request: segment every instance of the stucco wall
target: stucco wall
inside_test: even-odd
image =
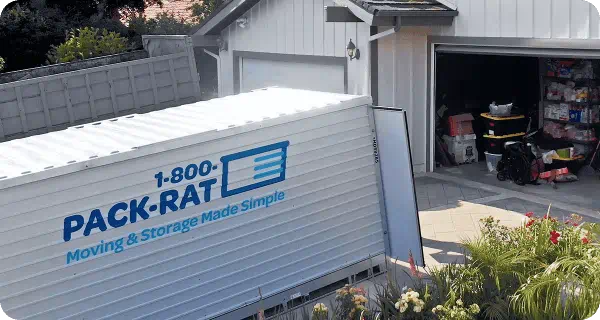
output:
[[[325,15],[324,6],[333,5],[333,0],[262,0],[244,15],[249,22],[246,28],[240,28],[236,23],[232,23],[229,27],[222,32],[222,36],[228,43],[228,51],[221,52],[223,89],[223,95],[234,94],[233,73],[233,51],[245,51],[299,55],[346,57],[346,46],[350,39],[355,43],[361,52],[360,60],[348,61],[348,92],[355,94],[369,94],[370,90],[368,63],[369,59],[368,44],[369,26],[363,23],[325,23]]]

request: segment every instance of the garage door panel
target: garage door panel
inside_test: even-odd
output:
[[[274,86],[339,93],[345,93],[345,69],[343,65],[308,63],[266,60],[243,58],[241,65],[241,91],[246,92],[257,89]]]

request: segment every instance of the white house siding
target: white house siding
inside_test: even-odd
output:
[[[400,32],[378,40],[378,92],[380,105],[400,107],[407,111],[407,119],[409,128],[413,165],[413,169],[417,172],[424,172],[426,165],[427,137],[426,135],[427,81],[427,35],[432,31],[427,28],[405,28]]]
[[[600,20],[598,10],[590,2],[583,0],[450,0],[457,5],[459,13],[453,26],[444,30],[442,35],[453,36],[482,37],[507,37],[553,39],[600,39]]]
[[[228,50],[220,53],[222,60],[221,78],[223,79],[223,95],[234,94],[233,57],[233,51],[243,51],[316,56],[347,57],[345,48],[351,38],[361,52],[361,56],[359,60],[348,61],[348,93],[355,94],[370,94],[369,67],[369,47],[368,43],[369,31],[369,26],[364,23],[325,23],[325,15],[324,6],[333,5],[333,0],[262,0],[244,15],[249,22],[246,28],[240,28],[237,23],[233,23],[221,33],[223,37],[228,43]]]

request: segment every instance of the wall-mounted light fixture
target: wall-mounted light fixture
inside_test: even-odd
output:
[[[248,22],[248,18],[244,16],[236,20],[237,25],[241,28],[245,28],[247,26]]]
[[[352,39],[351,38],[346,48],[347,50],[348,56],[350,57],[350,61],[351,60],[357,59],[356,60],[360,59],[360,51],[352,41]]]
[[[228,49],[228,45],[227,41],[226,41],[220,37],[216,40],[219,51],[227,51]]]

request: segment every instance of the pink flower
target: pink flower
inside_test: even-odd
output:
[[[589,244],[589,239],[587,237],[583,237],[585,238],[582,238],[582,243],[585,244]]]
[[[526,226],[527,228],[532,226],[535,222],[535,219],[531,219],[531,220],[527,222]]]
[[[420,273],[417,269],[413,256],[411,251],[409,249],[409,261],[411,272],[412,275],[416,277],[421,278],[421,274]]]

